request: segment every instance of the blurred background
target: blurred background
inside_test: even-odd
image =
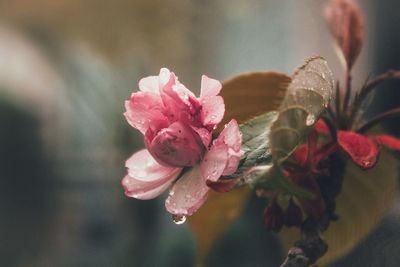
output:
[[[221,81],[241,72],[256,70],[274,70],[290,73],[309,56],[319,54],[327,58],[337,78],[343,76],[334,50],[333,43],[321,14],[325,1],[309,0],[207,0],[201,1],[151,0],[1,0],[0,8],[0,266],[193,266],[195,262],[195,243],[187,225],[175,225],[164,208],[163,197],[150,201],[139,201],[125,197],[120,182],[125,173],[124,162],[134,152],[143,146],[141,134],[125,123],[123,103],[137,87],[138,80],[145,76],[158,74],[160,67],[167,67],[175,72],[187,87],[198,93],[202,73]],[[261,223],[262,203],[252,197],[243,213],[212,251],[207,266],[278,266],[283,256],[274,235],[265,231]],[[367,25],[366,42],[356,68],[355,85],[361,85],[367,76],[389,69],[400,69],[400,2],[396,0],[358,1],[365,14]],[[400,261],[400,201],[397,201],[379,226],[357,249],[331,266],[397,266]],[[398,106],[400,97],[399,82],[391,82],[382,87],[371,106],[370,114]],[[400,133],[398,120],[392,120],[386,126],[394,134]]]

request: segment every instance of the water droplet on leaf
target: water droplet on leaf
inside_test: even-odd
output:
[[[309,126],[313,125],[315,122],[315,116],[313,114],[309,114],[306,119],[306,125]]]

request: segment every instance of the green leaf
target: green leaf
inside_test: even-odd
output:
[[[328,66],[326,60],[318,56],[309,59],[295,72],[289,85],[284,99],[279,109],[279,114],[277,120],[272,124],[269,138],[271,146],[273,161],[279,166],[294,152],[298,145],[302,143],[323,111],[326,109],[332,96],[334,82],[332,73]]]
[[[314,194],[295,184],[288,180],[282,173],[279,167],[273,166],[269,169],[264,171],[262,171],[257,175],[259,175],[258,179],[253,177],[252,182],[252,186],[259,189],[264,189],[270,192],[279,192],[300,197],[308,198],[310,199],[314,198]]]
[[[242,175],[250,169],[255,166],[262,165],[267,165],[272,163],[272,158],[268,137],[270,131],[270,127],[273,122],[277,117],[278,113],[274,111],[272,111],[259,116],[254,118],[240,125],[240,130],[242,134],[242,149],[244,153],[243,159],[237,171],[231,176],[236,177]]]

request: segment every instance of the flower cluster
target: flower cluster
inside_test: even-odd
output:
[[[207,181],[216,181],[222,176],[233,174],[236,170],[243,154],[241,147],[242,138],[236,121],[232,120],[227,124],[217,138],[213,141],[213,132],[224,117],[225,108],[223,99],[219,94],[222,87],[221,83],[204,75],[202,76],[200,97],[198,98],[180,82],[173,72],[163,67],[158,76],[152,76],[144,78],[139,81],[139,92],[132,93],[130,99],[125,102],[126,109],[125,116],[129,124],[140,131],[144,136],[144,141],[146,148],[132,155],[126,162],[128,173],[121,182],[127,196],[139,199],[153,199],[171,187],[168,198],[165,203],[166,208],[171,214],[179,216],[190,216],[206,201],[209,189],[206,184]]]

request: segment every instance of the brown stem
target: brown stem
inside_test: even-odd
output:
[[[353,108],[352,109],[350,123],[353,124],[356,118],[361,106],[369,94],[379,85],[383,82],[390,79],[400,79],[400,71],[392,70],[390,70],[380,75],[369,81],[367,80],[364,85],[361,89],[358,95],[357,95],[353,104]]]
[[[396,70],[390,70],[385,73],[379,75],[372,80],[370,81],[362,88],[358,97],[360,103],[361,102],[379,85],[383,82],[389,79],[400,79],[400,71]]]
[[[292,248],[289,249],[287,256],[281,267],[307,267],[314,263],[327,252],[328,248],[327,243],[321,238],[320,232],[326,229],[329,220],[327,217],[318,223],[312,220],[307,220],[304,224],[302,228],[303,238],[297,241]]]
[[[338,125],[340,124],[339,121],[341,110],[341,100],[340,87],[339,80],[336,84],[336,88],[335,103],[335,114],[336,112],[335,121],[336,125]]]
[[[385,119],[394,117],[399,116],[400,116],[400,108],[396,108],[380,114],[376,116],[369,121],[367,122],[356,131],[363,134],[365,132],[375,125]]]
[[[351,73],[349,68],[346,69],[345,91],[345,95],[343,105],[343,113],[346,113],[349,104],[351,93],[351,80],[352,78]]]

